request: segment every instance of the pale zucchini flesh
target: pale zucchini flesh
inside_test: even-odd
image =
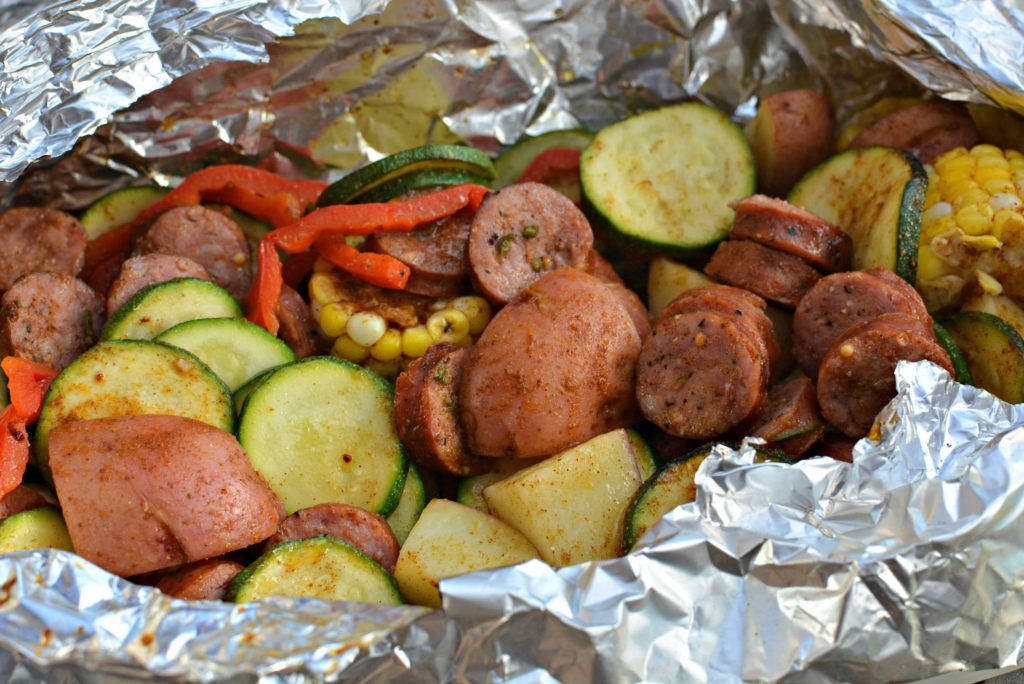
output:
[[[943,323],[962,353],[975,385],[1010,403],[1024,403],[1024,341],[1012,326],[1000,318],[989,313],[977,311],[967,311],[958,313]]]
[[[850,236],[853,246],[852,270],[860,270],[881,267],[891,270],[911,284],[915,284],[921,219],[928,180],[924,169],[913,155],[895,148],[871,146],[852,149],[832,157],[805,174],[789,194],[788,201],[836,225]]]
[[[201,360],[234,392],[257,376],[270,369],[294,361],[294,352],[281,340],[259,327],[243,319],[227,318],[207,318],[178,324],[157,336],[154,340],[189,351]]]
[[[239,421],[238,436],[253,465],[283,502],[288,514],[321,503],[346,503],[387,517],[398,505],[406,478],[407,460],[395,426],[392,389],[389,383],[373,372],[352,363],[330,357],[314,357],[283,366],[274,371],[256,387],[246,400]]]
[[[397,506],[386,519],[400,546],[404,544],[411,530],[415,524],[427,503],[426,489],[418,467],[414,464],[410,463],[400,499]]]
[[[718,110],[699,103],[690,102],[666,107],[636,115],[601,130],[580,157],[581,185],[596,226],[612,239],[636,250],[685,256],[706,250],[727,236],[734,215],[729,203],[755,192],[755,166],[753,154],[743,131]]]
[[[143,414],[180,416],[197,420],[231,432],[234,420],[230,394],[221,380],[195,356],[183,350],[156,342],[128,340],[119,340],[99,343],[81,355],[60,373],[51,384],[43,402],[32,445],[38,464],[48,478],[48,434],[55,426],[69,421]]]
[[[10,516],[0,522],[0,553],[4,553],[49,548],[73,551],[72,545],[66,525],[59,511],[53,508],[45,507],[21,512]]]
[[[156,186],[139,186],[116,190],[98,199],[85,209],[81,216],[80,221],[86,230],[87,238],[91,240],[117,227],[132,221],[141,211],[157,201],[169,192],[169,189]]]
[[[656,471],[658,467],[658,462],[653,450],[640,433],[634,429],[627,429],[627,436],[634,453],[638,468],[640,472],[641,479],[645,481],[651,477]]]
[[[147,286],[138,292],[110,317],[101,334],[101,340],[125,339],[150,340],[173,326],[186,321],[209,318],[242,318],[243,313],[237,301],[224,289],[211,282],[195,278],[180,278]]]
[[[286,542],[278,545],[258,559],[235,578],[229,586],[228,594],[237,604],[277,596],[314,598],[325,600],[354,601],[384,605],[402,605],[402,599],[396,582],[381,566],[350,544],[334,537],[325,536]]]

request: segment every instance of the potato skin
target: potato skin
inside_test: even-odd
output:
[[[537,457],[551,455],[605,432],[632,424],[639,416],[633,389],[641,339],[631,318],[615,293],[595,277],[573,269],[563,269],[550,273],[524,291],[520,297],[497,314],[468,354],[460,396],[461,418],[471,452],[487,456]]]
[[[756,160],[758,184],[763,193],[782,198],[806,171],[824,160],[832,151],[834,128],[834,118],[831,105],[825,95],[812,90],[800,89],[777,93],[763,98],[748,133]]]
[[[117,575],[130,576],[216,556],[260,542],[274,533],[284,513],[283,505],[251,465],[246,454],[231,434],[197,421],[175,416],[138,415],[64,423],[50,433],[50,461],[55,487],[76,553]]]

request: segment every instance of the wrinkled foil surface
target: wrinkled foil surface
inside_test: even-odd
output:
[[[1024,635],[1024,504],[1024,410],[953,382],[940,369],[922,362],[898,368],[899,396],[884,413],[881,441],[859,443],[853,466],[816,458],[793,465],[752,464],[750,449],[718,451],[700,470],[698,500],[669,514],[627,558],[556,570],[537,562],[444,580],[445,612],[284,599],[243,606],[180,602],[113,576],[68,553],[34,552],[0,558],[0,680],[115,681],[166,678],[212,681],[525,682],[711,681],[911,681],[945,673],[1003,668],[1019,663]],[[423,141],[466,141],[494,152],[523,135],[577,126],[594,129],[640,109],[695,96],[748,120],[760,95],[805,84],[829,89],[842,116],[884,94],[934,93],[1024,111],[1024,12],[993,0],[964,3],[920,0],[635,0],[452,0],[278,0],[84,0],[49,4],[0,0],[0,186],[5,201],[79,208],[113,188],[140,182],[171,182],[210,160],[276,163],[329,177]]]

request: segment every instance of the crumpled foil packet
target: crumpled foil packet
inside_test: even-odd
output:
[[[853,466],[818,458],[790,466],[750,463],[750,452],[719,451],[701,468],[699,501],[675,511],[647,535],[645,548],[621,559],[556,570],[538,562],[444,580],[445,612],[283,599],[245,606],[180,602],[114,577],[68,553],[36,552],[0,558],[0,680],[100,681],[166,678],[214,681],[712,681],[910,681],[943,673],[1007,667],[1021,660],[1024,616],[1019,597],[1024,571],[1024,461],[1016,462],[1024,411],[954,382],[932,365],[902,365],[898,370],[900,395],[884,416],[882,441],[860,443]],[[493,151],[523,135],[576,126],[594,128],[658,103],[697,97],[748,120],[759,95],[804,84],[828,88],[843,115],[885,94],[936,93],[1024,111],[1024,13],[992,0],[963,3],[917,0],[458,0],[278,0],[79,0],[46,5],[0,0],[0,189],[5,201],[79,208],[119,185],[172,180],[209,161],[244,161],[332,177],[390,152],[427,141],[465,141]]]

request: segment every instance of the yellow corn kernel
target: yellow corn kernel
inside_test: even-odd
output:
[[[429,306],[430,311],[434,312],[442,310],[448,308],[449,304],[448,300],[444,299],[439,299],[432,302]]]
[[[465,296],[456,298],[451,301],[451,307],[465,314],[469,321],[469,330],[472,335],[479,335],[484,329],[489,322],[491,317],[491,308],[486,299],[476,296]]]
[[[433,340],[425,325],[418,325],[407,328],[402,331],[402,352],[404,356],[411,358],[418,358],[424,355],[429,347],[433,344]]]
[[[346,324],[346,331],[348,336],[357,343],[365,347],[370,347],[382,338],[387,330],[387,322],[381,315],[368,311],[363,311],[351,315]]]
[[[1024,229],[1024,216],[1012,210],[1004,209],[996,212],[993,218],[992,227],[992,235],[1004,242],[1015,242],[1017,238]]]
[[[388,380],[394,381],[397,377],[401,370],[400,362],[396,359],[388,361],[381,361],[374,358],[371,358],[365,361],[364,367],[374,372]]]
[[[921,281],[931,281],[949,273],[948,267],[935,253],[930,246],[926,244],[922,244],[919,249],[918,260],[917,278]]]
[[[342,302],[333,302],[323,305],[319,320],[321,329],[327,337],[332,338],[338,337],[345,333],[347,323],[354,309],[354,305],[350,302]]]
[[[982,235],[990,232],[992,220],[994,213],[990,205],[986,203],[980,204],[972,204],[965,206],[956,213],[955,218],[956,225],[962,229],[967,235]]]
[[[986,251],[1001,248],[1003,243],[998,239],[991,235],[964,235],[961,239],[963,243],[977,251]]]
[[[973,171],[976,163],[975,158],[971,157],[966,151],[961,148],[957,148],[943,155],[935,162],[934,167],[939,175],[944,176],[952,173],[956,171],[969,173]]]
[[[959,212],[961,209],[975,205],[987,204],[990,197],[990,195],[976,186],[961,192],[953,197],[952,204],[955,211]]]
[[[947,233],[950,229],[954,227],[954,220],[952,214],[945,214],[934,218],[929,218],[924,221],[921,231],[921,235],[924,240],[928,241],[940,235]]]
[[[1003,288],[999,281],[989,274],[979,270],[975,272],[977,282],[985,293],[994,296],[1002,295]]]
[[[314,273],[325,273],[329,272],[333,269],[333,265],[328,261],[322,257],[318,257],[314,263],[313,270]]]
[[[356,363],[361,363],[367,359],[369,355],[369,348],[358,344],[346,335],[342,335],[335,340],[332,349],[332,354],[337,357]]]
[[[998,156],[1002,157],[1003,153],[1001,148],[988,144],[979,144],[970,149],[971,156],[975,157]]]
[[[381,338],[374,344],[370,348],[370,355],[375,359],[382,362],[389,362],[398,359],[402,354],[402,334],[398,329],[389,328]]]
[[[942,176],[939,181],[938,187],[942,200],[952,203],[964,193],[970,191],[981,189],[971,176],[958,175],[954,176]]]
[[[326,304],[342,300],[341,294],[335,286],[333,279],[328,273],[314,273],[310,279],[309,288],[311,297],[322,304]]]
[[[448,308],[430,315],[426,323],[426,328],[434,342],[457,342],[469,337],[470,331],[469,321],[466,315],[462,312],[452,308]]]

